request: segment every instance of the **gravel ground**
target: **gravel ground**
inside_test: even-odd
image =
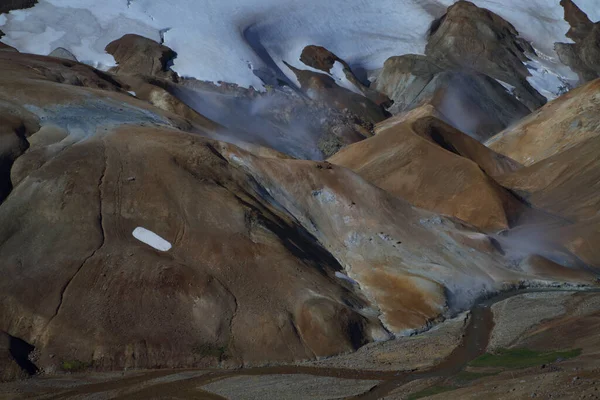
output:
[[[529,293],[513,297],[497,303],[491,307],[494,317],[495,326],[490,338],[488,350],[509,347],[524,334],[527,330],[545,320],[563,315],[566,311],[566,303],[572,295],[572,293]]]
[[[322,400],[337,399],[364,393],[377,385],[378,381],[341,379],[328,377],[319,377],[308,375],[269,375],[265,376],[240,376],[222,380],[203,386],[202,389],[219,395],[231,400],[267,400],[271,399],[278,400],[282,399],[291,400],[301,399]]]
[[[301,364],[308,366],[355,369],[385,371],[394,370],[400,371],[426,368],[437,364],[451,353],[460,343],[468,318],[468,313],[462,313],[457,317],[446,321],[419,335],[399,338],[389,341],[369,344],[352,353],[313,362]]]

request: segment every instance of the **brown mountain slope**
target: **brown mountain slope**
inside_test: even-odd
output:
[[[477,141],[430,115],[432,108],[413,111],[412,116],[398,118],[397,123],[385,121],[374,137],[347,147],[329,159],[332,163],[348,167],[379,187],[420,207],[459,218],[483,229],[496,230],[507,228],[517,216],[521,206],[517,200],[489,177],[517,168],[518,164],[491,151]]]
[[[0,57],[6,67],[0,71],[0,114],[11,123],[2,135],[11,138],[10,155],[9,195],[0,205],[0,331],[35,347],[35,363],[47,373],[59,370],[179,367],[216,365],[235,366],[309,359],[353,350],[370,341],[418,331],[466,307],[483,294],[525,283],[544,284],[566,281],[563,276],[521,269],[492,238],[461,222],[422,210],[379,188],[348,169],[327,163],[276,158],[272,151],[249,150],[200,136],[212,131],[128,95],[111,76],[65,60],[19,55],[17,59]],[[425,152],[431,152],[438,159],[450,159],[457,171],[477,177],[486,176],[475,163],[435,143],[437,136],[427,128],[448,129],[433,122],[406,135]],[[170,250],[140,241],[132,233],[142,226],[169,242]],[[456,142],[455,151],[475,157],[482,151],[445,133],[438,136]],[[483,168],[498,171],[513,165],[498,159]],[[495,189],[482,178],[478,181],[491,197]],[[568,280],[590,283],[589,278]]]
[[[82,360],[100,368],[145,367],[174,367],[214,362],[215,358],[231,358],[235,363],[268,360],[289,360],[346,351],[372,339],[371,333],[379,324],[355,311],[366,306],[362,299],[347,289],[332,275],[342,267],[294,223],[258,202],[256,190],[237,186],[250,181],[227,164],[208,142],[193,136],[182,136],[181,132],[147,128],[124,127],[72,145],[21,182],[0,209],[3,274],[15,277],[25,273],[23,279],[3,281],[3,306],[0,321],[14,335],[32,340],[48,354],[59,354],[61,360]],[[175,250],[163,254],[135,240],[131,233],[139,225],[169,239]]]
[[[549,103],[513,126],[498,134],[486,142],[486,145],[496,152],[503,154],[525,165],[530,165],[545,159],[572,147],[583,141],[600,133],[600,120],[597,116],[600,111],[600,78],[571,91]]]
[[[590,265],[600,267],[600,255],[597,244],[600,239],[600,221],[598,217],[600,208],[600,163],[597,162],[600,149],[600,137],[596,136],[588,139],[564,151],[515,172],[499,177],[498,181],[504,186],[514,191],[535,207],[551,214],[559,216],[566,221],[561,226],[547,228],[544,234],[555,242],[563,244],[573,253]]]
[[[572,221],[582,221],[597,215],[600,208],[600,164],[598,160],[600,149],[600,135],[586,140],[560,153],[512,173],[503,176],[497,179],[502,185],[515,191],[536,207],[540,208],[546,211]]]

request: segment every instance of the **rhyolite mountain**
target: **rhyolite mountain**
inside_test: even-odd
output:
[[[527,81],[526,52],[532,50],[509,22],[468,2],[457,2],[431,27],[425,56],[399,55],[387,61],[370,87],[343,59],[321,46],[309,46],[298,56],[307,69],[292,68],[300,86],[283,81],[263,92],[225,83],[216,84],[179,76],[168,69],[173,50],[141,36],[127,35],[106,47],[120,64],[106,73],[70,59],[0,50],[0,283],[0,362],[3,379],[16,379],[34,370],[52,374],[75,362],[83,369],[234,367],[313,360],[359,349],[368,343],[420,332],[470,307],[476,299],[498,291],[525,286],[594,286],[599,268],[598,233],[598,79],[547,103]],[[168,252],[132,236],[138,226],[151,231],[172,245]],[[461,93],[457,113],[443,104],[455,90]],[[542,230],[546,236],[529,244],[520,234]],[[475,121],[461,126],[463,113]],[[512,94],[497,79],[514,87]]]

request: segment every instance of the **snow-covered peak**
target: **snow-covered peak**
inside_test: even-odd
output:
[[[262,87],[262,82],[252,70],[279,70],[293,80],[293,75],[282,62],[303,68],[298,59],[302,49],[309,43],[324,46],[347,61],[353,68],[378,69],[388,57],[409,53],[422,54],[426,43],[426,33],[432,21],[443,14],[453,0],[305,0],[301,2],[294,0],[173,0],[169,1],[139,0],[41,0],[31,9],[14,11],[0,21],[0,27],[6,34],[2,41],[25,52],[47,54],[57,47],[67,48],[81,61],[104,68],[114,65],[112,57],[104,52],[104,46],[127,33],[136,33],[160,42],[163,33],[164,43],[179,54],[172,68],[181,75],[205,80],[234,82],[242,86]],[[563,10],[558,0],[473,0],[477,5],[488,8],[511,22],[527,40],[548,57],[554,58],[553,43],[570,41],[564,36],[570,26],[563,20]],[[598,0],[576,0],[577,4],[594,19],[600,19]]]

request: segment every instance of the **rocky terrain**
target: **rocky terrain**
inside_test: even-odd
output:
[[[581,85],[549,102],[531,83],[529,64],[537,53],[508,20],[471,2],[459,1],[447,8],[429,27],[424,54],[398,54],[367,75],[325,47],[313,44],[301,48],[295,61],[272,62],[292,73],[260,70],[261,90],[228,82],[211,82],[177,74],[171,67],[178,54],[163,43],[130,33],[105,46],[116,65],[103,72],[79,61],[69,48],[57,47],[46,56],[25,53],[9,46],[0,48],[0,273],[0,387],[0,398],[165,398],[416,398],[435,396],[507,398],[596,395],[597,375],[600,251],[599,185],[600,79],[564,60],[580,75]],[[600,47],[591,45],[595,27],[573,2],[562,1],[573,54],[585,61]],[[35,4],[13,4],[3,12]]]
[[[571,27],[566,36],[575,43],[556,43],[555,48],[561,61],[572,68],[578,75],[581,82],[587,82],[600,77],[600,67],[597,66],[600,59],[600,52],[598,48],[598,42],[600,39],[600,21],[593,23],[585,13],[571,0],[562,0],[561,3],[564,9],[565,20],[569,23]]]

